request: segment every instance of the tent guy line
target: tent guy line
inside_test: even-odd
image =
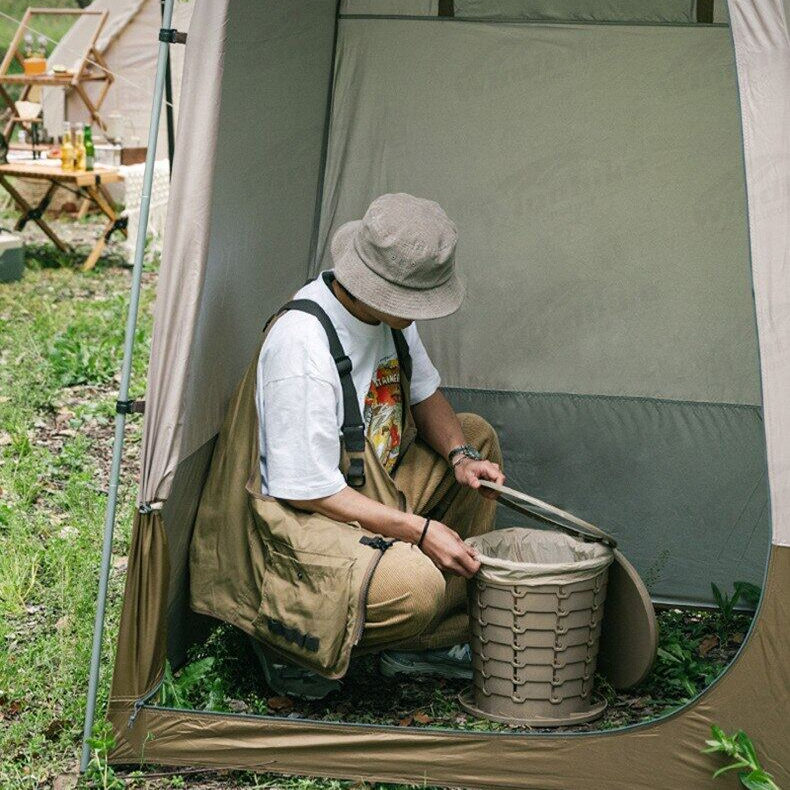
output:
[[[86,56],[85,61],[95,67],[111,75],[115,78],[142,92],[150,98],[153,98],[154,93],[139,84],[118,73],[113,71]],[[25,25],[25,29],[45,39],[53,44],[58,45],[59,41],[50,37],[29,25]],[[22,20],[15,17],[0,10],[0,16],[19,25],[22,25]],[[63,47],[68,53],[82,57],[82,53],[65,46]],[[174,108],[174,104],[163,99],[164,104],[169,107]]]

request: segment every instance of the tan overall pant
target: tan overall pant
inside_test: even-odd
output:
[[[403,649],[417,650],[448,646],[469,640],[469,626],[466,604],[466,580],[458,576],[442,573],[424,553],[414,545],[398,541],[385,552],[372,576],[367,598],[365,627],[359,649],[365,651],[396,647]],[[417,438],[408,447],[392,475],[397,486],[405,494],[410,510],[418,514],[435,517],[465,538],[487,532],[493,528],[495,504],[467,486],[458,486],[446,460]],[[495,431],[486,421],[474,414],[459,414],[467,442],[478,449],[485,459],[501,465],[501,452]],[[373,473],[386,473],[380,465]]]

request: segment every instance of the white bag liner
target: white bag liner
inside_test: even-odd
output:
[[[601,542],[588,542],[560,532],[516,527],[494,531],[468,539],[467,543],[477,549],[481,566],[477,577],[493,584],[536,586],[566,584],[588,580],[598,575],[614,560],[613,550]]]

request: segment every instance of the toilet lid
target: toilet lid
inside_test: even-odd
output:
[[[658,644],[658,629],[654,610],[648,591],[637,571],[617,547],[616,541],[601,529],[561,509],[519,491],[481,479],[480,484],[496,491],[500,494],[498,501],[509,508],[538,521],[589,540],[601,541],[614,550],[614,561],[609,569],[607,593],[598,660],[598,671],[617,689],[627,689],[637,685],[647,676],[655,660]]]

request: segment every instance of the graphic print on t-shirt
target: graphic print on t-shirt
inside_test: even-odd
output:
[[[373,444],[379,459],[387,471],[391,472],[397,460],[401,439],[403,416],[400,382],[400,369],[397,357],[388,357],[377,363],[370,386],[364,402],[364,419],[367,426],[367,435]]]

